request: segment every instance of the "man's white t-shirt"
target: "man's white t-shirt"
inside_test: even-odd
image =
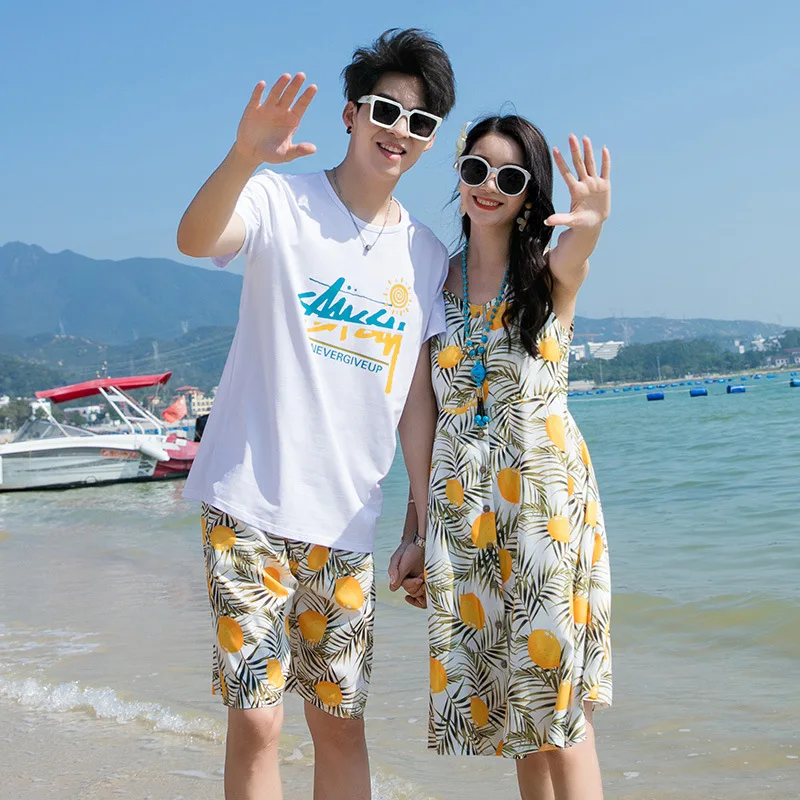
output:
[[[248,181],[235,207],[246,226],[246,238],[242,250],[247,256],[237,329],[199,450],[184,490],[184,497],[208,503],[253,526],[281,537],[359,552],[372,552],[376,522],[382,507],[381,484],[394,460],[397,428],[423,342],[446,329],[442,290],[448,267],[447,250],[431,231],[401,209],[401,222],[384,228],[359,222],[365,242],[374,245],[367,254],[345,207],[324,173],[286,175],[263,170]],[[214,261],[224,267],[236,254]]]

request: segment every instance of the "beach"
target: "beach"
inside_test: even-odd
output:
[[[752,383],[744,395],[726,395],[724,385],[710,387],[710,397],[689,399],[688,389],[670,390],[664,403],[647,403],[641,393],[572,399],[569,404],[590,446],[601,489],[610,544],[613,588],[614,707],[597,715],[598,744],[607,797],[622,800],[800,798],[800,636],[800,604],[795,583],[800,564],[796,502],[800,471],[799,393],[781,380]],[[180,499],[182,481],[0,496],[0,798],[222,798],[224,710],[210,692],[210,628],[197,507]],[[428,668],[425,617],[388,591],[385,573],[405,509],[406,481],[399,458],[385,485],[385,512],[379,527],[375,668],[366,718],[376,800],[517,798],[512,761],[498,758],[440,758],[425,750]],[[287,798],[311,798],[312,750],[297,698],[289,697],[281,754]]]

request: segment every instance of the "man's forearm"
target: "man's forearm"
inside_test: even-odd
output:
[[[400,439],[409,480],[411,495],[414,501],[413,508],[416,513],[418,534],[424,538],[426,534],[426,523],[432,447],[434,439],[436,423],[436,409],[435,400],[431,394],[430,398],[422,396],[410,397],[403,415],[399,429]]]
[[[204,257],[220,254],[213,251],[225,231],[233,216],[237,201],[245,185],[253,172],[259,165],[241,155],[234,146],[219,166],[200,189],[184,214],[179,225],[177,239],[178,248],[184,254],[195,257]]]

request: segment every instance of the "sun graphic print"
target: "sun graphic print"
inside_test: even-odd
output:
[[[399,317],[405,315],[409,310],[412,302],[411,289],[404,279],[394,281],[390,280],[386,291],[384,295],[386,299],[386,305],[391,311],[393,315]]]

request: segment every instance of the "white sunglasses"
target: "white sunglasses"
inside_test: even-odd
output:
[[[510,197],[518,196],[524,191],[532,176],[528,171],[517,165],[505,165],[495,169],[482,157],[474,155],[463,155],[456,161],[455,166],[462,182],[471,187],[477,187],[486,182],[490,176],[494,176],[497,189],[503,194]]]
[[[391,99],[375,95],[359,97],[358,104],[370,104],[370,121],[374,124],[385,129],[392,129],[402,117],[407,120],[408,134],[411,138],[423,141],[430,141],[443,121],[440,117],[418,109],[408,111],[399,103]]]

